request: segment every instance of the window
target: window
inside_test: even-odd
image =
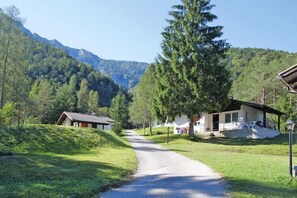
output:
[[[225,114],[225,123],[230,123],[231,121],[231,114],[229,113],[227,114]]]
[[[238,122],[238,113],[236,112],[237,113],[232,113],[232,121],[234,122]]]
[[[229,113],[225,114],[225,123],[238,122],[238,112],[234,112],[236,113]]]

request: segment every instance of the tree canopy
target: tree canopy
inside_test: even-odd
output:
[[[158,57],[156,65],[156,92],[154,98],[155,111],[159,117],[163,118],[167,116],[172,120],[178,115],[186,114],[190,121],[190,135],[193,135],[193,115],[199,115],[203,112],[219,111],[227,103],[229,90],[231,85],[230,76],[230,72],[226,68],[226,53],[230,46],[225,41],[219,39],[222,34],[222,26],[210,26],[209,23],[218,18],[210,12],[213,7],[208,0],[182,0],[183,4],[179,5],[173,6],[173,10],[169,12],[172,19],[167,20],[169,24],[164,30],[163,34],[162,50],[162,54]]]

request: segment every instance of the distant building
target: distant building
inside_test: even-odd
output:
[[[111,119],[107,117],[99,116],[93,115],[95,114],[90,115],[78,113],[70,112],[63,112],[60,117],[58,121],[57,120],[57,125],[71,126],[80,127],[84,127],[95,128],[103,130],[110,130],[111,128],[111,126],[114,121]]]

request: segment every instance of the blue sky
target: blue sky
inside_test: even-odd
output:
[[[49,39],[55,39],[66,45],[80,49],[83,48],[92,52],[102,58],[107,59],[144,61],[149,63],[153,62],[157,54],[161,52],[160,44],[162,40],[161,33],[167,24],[165,19],[169,18],[168,13],[172,5],[180,3],[180,0],[89,0],[85,1],[81,0],[0,0],[0,7],[2,8],[7,6],[14,5],[20,9],[21,13],[21,17],[26,19],[25,26],[33,32]],[[211,3],[217,6],[211,11],[219,17],[215,23],[224,26],[223,32],[224,32],[223,38],[227,40],[233,47],[250,47],[265,48],[281,50],[292,52],[297,52],[297,41],[296,37],[297,27],[297,0],[213,0]]]

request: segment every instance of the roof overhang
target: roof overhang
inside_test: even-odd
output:
[[[283,82],[288,88],[289,92],[296,94],[297,94],[297,64],[289,68],[278,74],[277,78]]]
[[[242,101],[233,99],[231,99],[231,101],[228,107],[222,112],[226,111],[235,110],[239,110],[241,105],[245,105],[253,108],[264,112],[273,114],[278,115],[284,115],[286,114],[278,110],[266,105],[260,104],[249,102]]]

